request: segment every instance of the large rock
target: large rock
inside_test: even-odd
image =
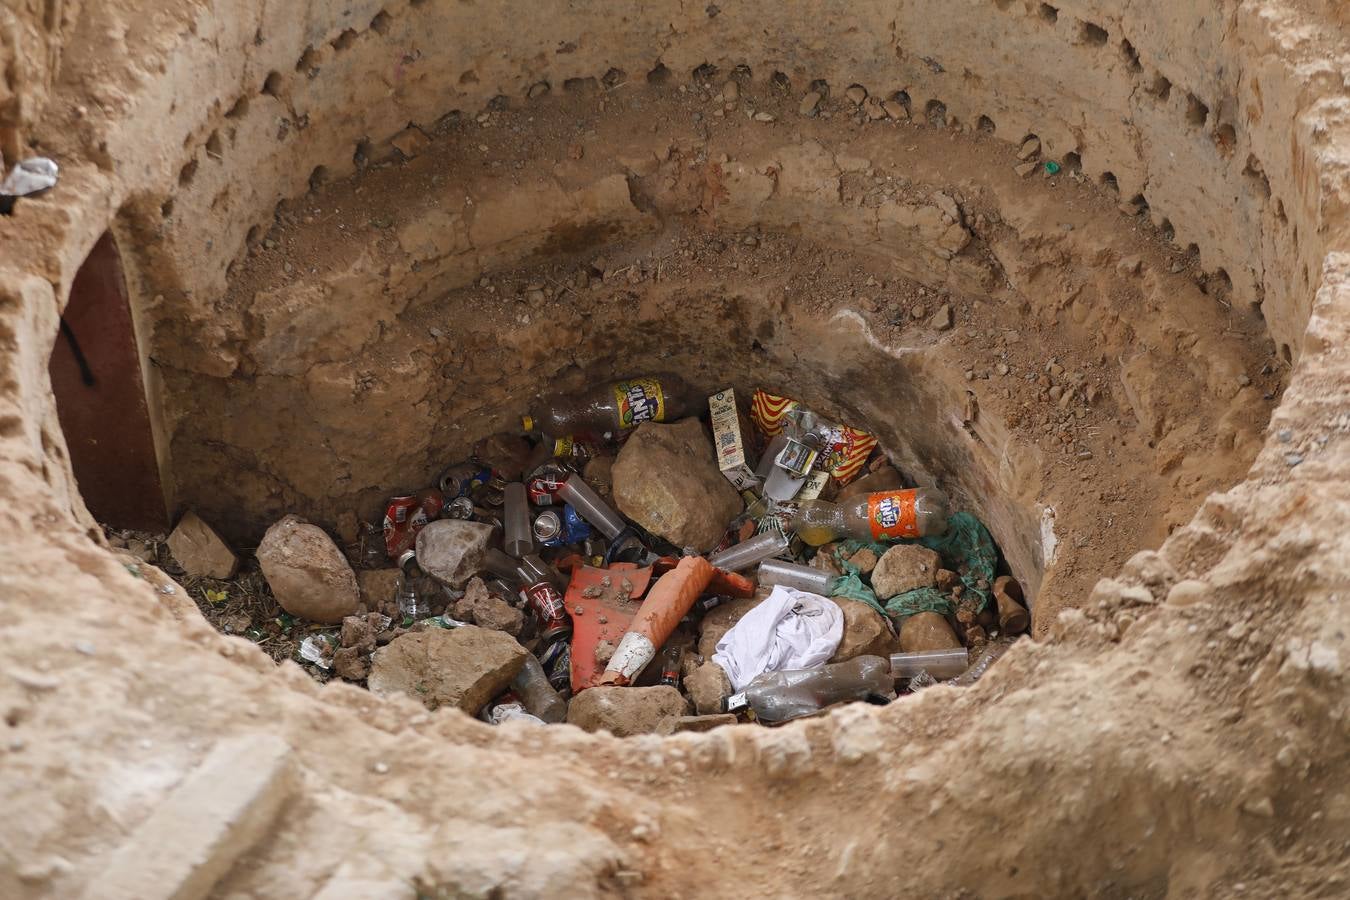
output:
[[[287,515],[269,528],[255,552],[263,574],[279,605],[292,615],[323,624],[337,624],[357,611],[360,597],[355,575],[343,554],[323,530],[293,515]]]
[[[432,709],[452,705],[473,716],[494,697],[506,689],[525,664],[526,650],[511,637],[503,633],[473,626],[448,629],[434,628],[402,635],[374,653],[368,683],[369,690],[379,695],[404,693],[420,700]]]
[[[213,528],[193,512],[188,510],[183,516],[169,537],[167,543],[174,558],[187,574],[227,580],[237,572],[239,559]]]
[[[714,662],[709,661],[699,667],[685,679],[685,687],[698,715],[712,715],[723,712],[723,701],[731,695],[733,691],[729,678],[721,666]]]
[[[918,545],[894,545],[883,554],[872,573],[871,583],[876,595],[882,602],[899,594],[922,587],[930,587],[936,583],[937,573],[941,567],[940,556],[934,551]]]
[[[423,570],[438,581],[455,589],[463,589],[471,577],[483,569],[483,562],[494,528],[488,524],[463,520],[445,519],[428,523],[416,537],[416,554],[418,563]]]
[[[619,737],[655,732],[662,721],[668,718],[688,716],[690,707],[678,690],[670,686],[648,687],[593,687],[580,692],[569,704],[566,721],[589,732],[608,731]]]
[[[839,597],[832,600],[839,605],[844,617],[844,632],[839,646],[830,662],[841,662],[863,655],[889,656],[895,644],[895,639],[885,618],[869,605],[858,601]]]
[[[743,511],[743,500],[719,470],[710,438],[698,420],[692,418],[668,425],[649,422],[640,426],[624,445],[613,466],[613,494],[618,510],[645,528],[679,547],[693,547],[703,552],[718,544],[731,520]]]

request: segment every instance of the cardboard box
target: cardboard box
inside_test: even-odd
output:
[[[708,397],[716,452],[719,468],[730,483],[739,490],[760,487],[760,481],[749,464],[747,438],[748,430],[737,406],[734,391],[729,388]]]

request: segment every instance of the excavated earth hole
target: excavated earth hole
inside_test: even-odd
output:
[[[150,310],[176,506],[196,511],[239,547],[253,547],[271,521],[292,512],[323,526],[356,556],[361,522],[378,522],[385,497],[429,484],[480,437],[512,428],[535,394],[648,371],[677,371],[706,392],[731,386],[744,398],[759,386],[875,434],[895,465],[917,485],[937,485],[986,523],[1032,604],[1034,633],[1043,634],[1061,609],[1084,604],[1092,583],[1190,518],[1203,496],[1236,482],[1251,463],[1285,373],[1257,311],[1233,306],[1225,273],[1209,273],[1113,192],[1113,178],[1094,183],[1068,161],[1042,156],[1032,135],[1000,135],[987,116],[976,129],[909,119],[899,98],[882,107],[828,86],[815,108],[773,82],[720,78],[676,86],[659,79],[617,90],[586,82],[527,101],[495,103],[476,117],[451,114],[427,132],[411,129],[385,145],[358,144],[356,175],[336,181],[316,167],[308,195],[279,205],[271,225],[253,228],[210,318],[188,313],[186,297],[166,296]],[[260,577],[229,585],[188,579],[191,594],[216,626],[249,634],[277,658],[291,656],[304,628],[280,634]],[[1174,342],[1191,350],[1178,358],[1139,348]],[[246,602],[212,603],[206,592],[223,589]],[[726,117],[713,135],[704,121]]]

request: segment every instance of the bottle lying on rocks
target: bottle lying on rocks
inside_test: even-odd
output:
[[[884,542],[942,534],[948,529],[949,503],[945,494],[931,487],[878,492],[836,503],[820,500],[801,501],[783,512],[783,527],[793,531],[807,544],[817,547],[844,537]]]
[[[760,721],[771,724],[811,714],[835,703],[875,698],[894,699],[894,683],[889,659],[865,655],[843,662],[829,664],[816,668],[767,672],[755,678],[743,691],[728,698],[725,703],[727,712],[736,712],[749,708]]]
[[[597,385],[580,393],[546,395],[538,400],[521,422],[527,432],[540,433],[554,439],[569,436],[591,436],[613,440],[645,421],[669,422],[695,414],[701,407],[704,397],[676,375],[663,373]]]
[[[758,564],[762,561],[782,554],[789,548],[790,542],[786,535],[774,528],[715,554],[708,558],[713,566],[730,571],[742,571]]]
[[[522,703],[525,711],[550,724],[561,722],[566,718],[567,703],[552,686],[539,659],[532,654],[528,654],[520,673],[511,681],[511,687]]]

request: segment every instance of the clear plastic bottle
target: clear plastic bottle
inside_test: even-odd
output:
[[[844,537],[883,542],[942,534],[948,528],[949,502],[944,492],[929,487],[871,493],[850,499],[841,504],[822,500],[801,501],[783,512],[784,527],[793,531],[808,545],[819,546]]]
[[[504,528],[503,545],[506,552],[513,557],[520,558],[532,552],[534,548],[534,541],[526,486],[520,482],[510,482],[504,488],[504,510],[503,514]]]
[[[425,577],[416,559],[415,550],[406,550],[398,560],[400,572],[397,583],[396,598],[399,611],[405,621],[422,617],[429,613],[428,600],[418,591],[418,582]]]
[[[836,577],[821,569],[777,559],[767,559],[760,564],[757,581],[761,585],[781,585],[827,597]]]
[[[734,572],[745,570],[765,560],[779,555],[787,550],[790,542],[786,535],[776,529],[771,529],[709,557],[709,562],[715,567]]]
[[[785,670],[765,673],[757,677],[741,693],[731,696],[726,702],[727,711],[734,712],[748,708],[764,723],[775,723],[811,714],[835,703],[867,699],[873,695],[892,700],[895,693],[889,660],[878,656],[860,656],[850,660],[811,669]]]
[[[965,648],[955,649],[906,652],[891,654],[889,658],[892,673],[895,678],[914,678],[921,672],[926,672],[936,680],[942,681],[954,678],[965,672],[969,665],[969,653]]]
[[[511,683],[512,689],[520,700],[526,712],[538,717],[547,723],[559,723],[565,719],[568,705],[551,684],[540,661],[532,653],[526,657],[524,666]]]
[[[623,518],[598,495],[580,475],[573,474],[567,478],[557,490],[556,495],[565,503],[570,503],[582,517],[610,540],[614,540],[628,525]]]
[[[697,413],[705,398],[675,374],[661,373],[598,385],[577,394],[558,394],[541,397],[521,422],[527,432],[539,432],[554,438],[581,435],[615,438],[645,421],[670,422]]]

